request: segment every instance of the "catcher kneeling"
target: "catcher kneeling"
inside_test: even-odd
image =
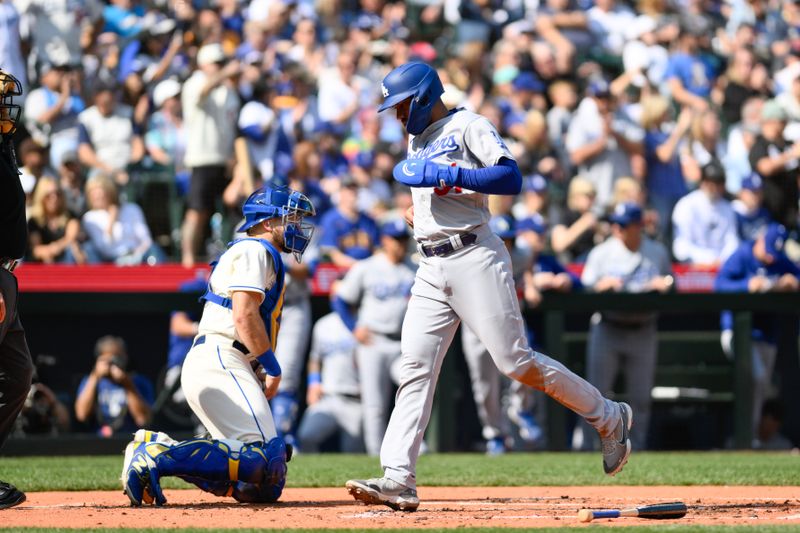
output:
[[[268,401],[277,393],[281,371],[274,352],[283,303],[284,266],[279,252],[293,253],[299,262],[311,238],[313,227],[302,219],[316,213],[308,198],[296,191],[281,187],[260,189],[252,194],[243,205],[244,222],[237,232],[247,231],[247,237],[232,242],[217,263],[213,263],[207,289],[202,298],[205,304],[197,335],[182,367],[181,384],[190,406],[209,432],[212,439],[174,440],[164,433],[139,430],[126,448],[121,480],[124,491],[135,507],[147,502],[162,505],[167,502],[159,484],[160,477],[176,476],[218,496],[232,496],[238,501],[256,503],[276,501],[282,493],[291,451],[277,435]],[[263,379],[252,369],[257,360],[266,372]]]

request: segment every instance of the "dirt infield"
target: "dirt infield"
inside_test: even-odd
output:
[[[800,524],[800,487],[638,486],[616,486],[612,487],[423,487],[418,490],[422,503],[416,513],[400,513],[381,506],[366,506],[352,500],[344,489],[287,489],[278,504],[258,506],[243,505],[196,490],[166,490],[168,505],[160,508],[129,508],[127,498],[120,492],[55,492],[29,493],[27,503],[2,512],[2,526],[26,526],[87,528],[94,527],[174,527],[229,528],[252,527],[275,528],[416,528],[477,526],[496,527],[546,527],[578,525],[577,513],[580,508],[619,508],[681,500],[689,506],[687,517],[669,522],[685,524]],[[632,518],[614,520],[615,525],[655,524],[655,521]]]

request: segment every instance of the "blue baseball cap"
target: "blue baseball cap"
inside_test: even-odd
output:
[[[407,225],[404,220],[398,219],[392,219],[383,223],[380,227],[380,232],[382,236],[386,236],[398,239],[406,238],[410,237]]]
[[[548,188],[548,183],[546,178],[540,174],[536,173],[523,178],[522,190],[525,192],[532,192],[539,193],[546,192]]]
[[[753,173],[743,179],[740,188],[753,191],[761,191],[763,186],[763,179],[757,173]]]
[[[545,84],[532,72],[528,71],[523,71],[516,75],[513,80],[512,85],[513,89],[518,90],[525,90],[538,93],[544,92],[546,88]]]
[[[642,209],[638,204],[632,202],[618,203],[609,217],[609,222],[625,227],[631,224],[637,224],[642,222]]]
[[[788,231],[782,224],[772,222],[768,225],[764,234],[765,246],[766,252],[774,258],[781,256],[788,236]]]
[[[606,97],[610,96],[610,88],[609,84],[605,79],[601,78],[597,78],[589,82],[587,89],[587,93],[589,96],[600,97]]]
[[[490,229],[499,237],[502,239],[512,239],[516,237],[516,224],[514,219],[508,215],[495,215],[490,219],[489,224]]]
[[[538,214],[535,214],[530,217],[520,220],[517,225],[518,234],[527,231],[532,231],[540,235],[544,234],[547,228],[544,220],[542,216]]]

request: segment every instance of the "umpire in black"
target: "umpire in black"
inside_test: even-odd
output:
[[[5,442],[26,399],[31,385],[33,366],[23,329],[17,311],[18,287],[16,278],[13,273],[18,261],[25,253],[27,242],[27,226],[25,210],[25,198],[18,175],[18,169],[13,149],[12,138],[20,112],[20,106],[13,103],[13,96],[21,96],[21,86],[16,78],[0,70],[0,447]],[[25,494],[9,484],[0,480],[0,510],[25,502]]]

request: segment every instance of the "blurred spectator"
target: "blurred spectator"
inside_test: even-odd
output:
[[[631,177],[624,176],[617,179],[615,183],[614,192],[614,205],[625,203],[634,203],[643,208],[642,222],[644,234],[649,238],[658,240],[659,230],[661,226],[662,222],[657,211],[651,208],[646,208],[646,198],[645,191],[640,182]],[[667,246],[672,242],[667,243],[661,243]]]
[[[278,136],[280,132],[280,127],[276,114],[269,105],[272,94],[268,81],[261,79],[253,87],[253,99],[242,107],[238,117],[238,127],[246,141],[252,166],[258,171],[265,182],[269,182],[276,177],[286,179],[275,175],[275,159],[278,146]]]
[[[319,225],[321,232],[319,244],[321,253],[328,256],[333,263],[340,267],[350,267],[357,261],[369,257],[379,241],[379,233],[375,221],[367,215],[359,211],[357,206],[358,190],[358,184],[349,176],[345,176],[341,181],[335,208],[328,211],[321,219]]]
[[[187,147],[187,139],[188,133],[184,124],[180,98],[181,86],[179,82],[173,79],[166,79],[156,85],[153,92],[153,101],[156,111],[151,115],[144,139],[145,146],[148,154],[155,163],[174,169],[176,184],[180,193],[184,195],[188,187],[189,175],[184,163],[184,158]]]
[[[603,240],[607,232],[603,229],[599,218],[594,209],[596,193],[592,182],[581,176],[575,176],[570,182],[567,198],[567,208],[561,220],[554,221],[551,236],[552,249],[563,262],[584,262],[590,249]]]
[[[630,81],[635,85],[642,85],[648,83],[659,87],[663,82],[669,58],[668,52],[660,42],[663,35],[673,32],[678,27],[663,16],[663,3],[657,0],[652,2],[640,1],[637,7],[645,13],[638,16],[632,24],[625,29],[625,36],[627,40],[622,55],[624,71],[630,75]],[[666,37],[667,43],[673,39]],[[649,7],[654,10],[644,9]]]
[[[624,36],[627,29],[635,22],[635,15],[626,5],[618,3],[614,0],[596,0],[591,8],[587,10],[588,26],[600,48],[602,53],[618,56],[622,54],[624,43]]]
[[[534,174],[527,176],[523,176],[521,196],[511,210],[516,220],[521,220],[533,216],[537,216],[546,219],[548,216],[548,203],[549,199],[548,188],[548,182],[545,177],[540,174]]]
[[[675,206],[672,216],[674,236],[672,250],[676,260],[692,264],[711,265],[718,265],[726,260],[735,250],[738,244],[736,217],[730,202],[725,197],[725,173],[718,163],[710,163],[703,168],[699,188],[680,199]]]
[[[621,113],[616,112],[616,103],[605,80],[591,81],[587,91],[587,95],[581,102],[573,117],[567,133],[566,144],[573,165],[577,167],[580,173],[594,185],[597,197],[593,207],[598,215],[610,206],[611,195],[614,179],[619,176],[634,175],[633,170],[632,158],[642,156],[643,152],[642,147],[643,131],[636,125],[632,123]]]
[[[398,383],[399,375],[401,329],[415,275],[416,267],[407,260],[406,253],[410,236],[405,223],[398,219],[384,223],[381,227],[380,248],[373,255],[355,263],[338,285],[332,306],[358,342],[356,357],[360,381],[364,421],[364,437],[367,453],[378,456],[385,431],[391,406],[391,382]],[[358,309],[357,315],[350,309]]]
[[[737,199],[732,202],[732,206],[736,215],[738,236],[741,241],[748,241],[755,240],[762,231],[772,220],[771,215],[763,205],[763,181],[759,175],[754,173],[743,180]]]
[[[134,124],[133,111],[130,107],[120,103],[117,89],[109,84],[98,88],[94,95],[94,105],[79,114],[79,139],[78,154],[82,164],[90,168],[90,175],[100,173],[110,175],[117,184],[124,185],[128,183],[129,178],[127,170],[128,165],[139,161],[144,154],[144,145],[140,132],[141,125]]]
[[[726,146],[721,138],[721,126],[717,111],[712,108],[701,112],[695,112],[691,127],[689,142],[683,145],[681,152],[682,167],[686,178],[693,188],[699,183],[703,168],[712,163],[718,165],[726,159]]]
[[[650,416],[651,392],[654,381],[657,356],[657,316],[656,312],[614,311],[602,311],[592,315],[587,350],[587,379],[606,395],[611,394],[618,372],[624,373],[629,402],[637,414],[637,433],[632,436],[633,447],[645,449]],[[663,245],[644,236],[642,230],[642,208],[635,203],[624,203],[617,206],[609,217],[612,227],[612,236],[590,252],[581,277],[584,286],[598,292],[667,292],[673,289],[673,280],[668,250]],[[584,439],[595,432],[583,431]]]
[[[741,122],[742,107],[749,98],[760,95],[752,86],[753,70],[756,60],[754,53],[749,48],[740,48],[735,51],[728,69],[724,78],[726,82],[724,87],[723,100],[721,108],[724,123],[729,126]]]
[[[797,225],[798,213],[798,177],[800,173],[800,141],[790,145],[785,140],[784,133],[787,117],[785,112],[776,101],[770,100],[764,104],[761,116],[761,131],[750,151],[750,163],[753,170],[763,178],[764,205],[776,221],[792,229]]]
[[[299,449],[305,453],[316,453],[320,451],[320,445],[336,433],[339,432],[339,451],[345,453],[363,453],[361,397],[355,355],[357,343],[351,331],[346,327],[338,314],[333,312],[320,318],[314,325],[308,364],[307,408],[298,427]]]
[[[558,159],[565,168],[565,173],[569,176],[569,159],[565,145],[567,132],[574,112],[578,102],[578,95],[574,84],[568,81],[556,81],[548,87],[548,96],[552,104],[546,115],[548,137],[551,145],[558,155]]]
[[[319,118],[323,121],[329,122],[341,133],[346,133],[353,124],[355,116],[362,105],[371,104],[371,97],[374,85],[356,74],[356,58],[352,52],[342,49],[336,60],[336,68],[322,73],[319,78],[318,83],[319,92],[318,97]]]
[[[83,213],[86,207],[86,200],[84,194],[84,175],[76,151],[69,151],[62,154],[61,164],[59,168],[59,180],[61,189],[64,194],[65,204],[69,212],[77,216]]]
[[[164,254],[153,241],[142,211],[138,205],[128,202],[120,203],[119,196],[116,187],[109,177],[100,175],[89,178],[86,184],[86,196],[89,210],[82,217],[83,226],[89,238],[84,247],[90,262],[113,262],[119,265],[155,264],[165,261]]]
[[[122,338],[109,335],[99,338],[95,346],[95,362],[91,373],[83,378],[79,386],[75,403],[75,413],[77,421],[95,428],[99,436],[110,437],[116,433],[128,434],[146,425],[150,418],[150,407],[153,401],[153,388],[149,380],[128,370],[128,355],[125,343]]]
[[[287,59],[305,67],[312,77],[316,78],[321,74],[324,63],[324,51],[319,46],[317,39],[316,23],[312,18],[302,18],[295,27],[293,37],[293,45],[286,55]]]
[[[786,228],[778,223],[772,223],[761,232],[756,240],[743,242],[721,267],[715,281],[715,290],[722,292],[748,292],[753,293],[776,292],[797,292],[800,288],[800,268],[786,256],[784,249],[788,235]],[[764,403],[768,398],[777,351],[777,323],[775,315],[767,313],[753,313],[752,352],[753,403],[752,420],[754,431],[758,430],[757,426]],[[732,333],[733,321],[730,313],[725,313],[722,319],[723,334],[722,339],[723,347],[728,355],[732,354]]]
[[[564,178],[564,173],[558,153],[552,146],[548,135],[546,118],[539,110],[531,110],[525,116],[521,126],[519,142],[511,145],[510,149],[516,158],[521,172],[540,174],[554,182],[562,182]]]
[[[182,31],[175,31],[176,24],[174,20],[149,15],[142,32],[138,34],[138,38],[130,41],[122,50],[120,54],[117,78],[121,83],[128,79],[131,74],[138,73],[143,83],[151,87],[160,81],[171,77],[186,76],[186,60],[180,55],[184,41],[184,35]]]
[[[39,179],[45,176],[53,178],[56,174],[47,166],[47,157],[46,150],[38,144],[32,138],[27,138],[20,143],[17,153],[20,166],[19,170],[22,187],[26,194],[27,205],[29,211],[32,204],[32,195]]]
[[[28,248],[31,260],[36,262],[53,263],[82,264],[86,262],[86,257],[81,247],[79,240],[81,229],[79,220],[67,210],[63,192],[57,180],[51,177],[45,176],[40,179],[34,192],[33,204],[28,222]]]
[[[37,67],[45,63],[79,65],[81,61],[82,51],[99,31],[103,22],[103,4],[96,0],[15,0],[15,6],[26,19],[26,36],[30,41],[32,57]]]
[[[202,46],[197,55],[198,68],[184,84],[182,94],[182,107],[186,130],[188,134],[184,163],[191,171],[186,213],[182,228],[182,264],[186,267],[194,266],[197,253],[203,240],[204,229],[215,206],[226,185],[226,165],[233,154],[233,146],[236,129],[236,117],[239,111],[239,100],[229,80],[241,71],[240,62],[233,60],[225,64],[226,58],[222,45],[215,43]]]
[[[84,111],[85,105],[77,91],[77,73],[62,64],[45,63],[41,65],[39,82],[41,86],[31,91],[25,102],[26,126],[34,140],[42,146],[49,147],[50,162],[56,169],[60,165],[64,153],[77,150],[79,142],[79,114]]]
[[[22,41],[20,36],[21,16],[14,3],[10,0],[0,0],[0,34],[3,40],[0,46],[0,63],[3,67],[4,71],[16,77],[22,86],[22,95],[28,95],[30,91],[27,81],[27,73],[25,61],[22,52]]]
[[[708,98],[711,92],[714,76],[708,65],[699,56],[699,40],[708,29],[702,21],[697,20],[681,27],[676,49],[669,57],[667,68],[665,75],[672,98],[680,105],[690,107],[698,111],[705,111],[709,106]]]
[[[680,146],[692,122],[692,111],[688,108],[682,110],[676,124],[669,124],[670,105],[667,99],[659,94],[642,98],[642,126],[646,131],[644,140],[647,171],[646,183],[650,203],[656,210],[661,222],[659,240],[665,243],[671,242],[671,218],[673,209],[678,200],[687,193],[687,189],[681,165]]]
[[[567,71],[572,67],[575,53],[586,54],[590,50],[594,40],[590,31],[589,19],[584,11],[578,8],[575,2],[568,0],[548,0],[537,7],[533,24],[537,34],[554,48],[556,59],[560,70]]]
[[[726,189],[732,193],[737,193],[741,185],[742,181],[754,171],[750,164],[749,154],[761,130],[761,114],[764,101],[759,98],[749,98],[742,107],[741,122],[729,129],[727,141],[726,158],[723,162],[726,173]]]

